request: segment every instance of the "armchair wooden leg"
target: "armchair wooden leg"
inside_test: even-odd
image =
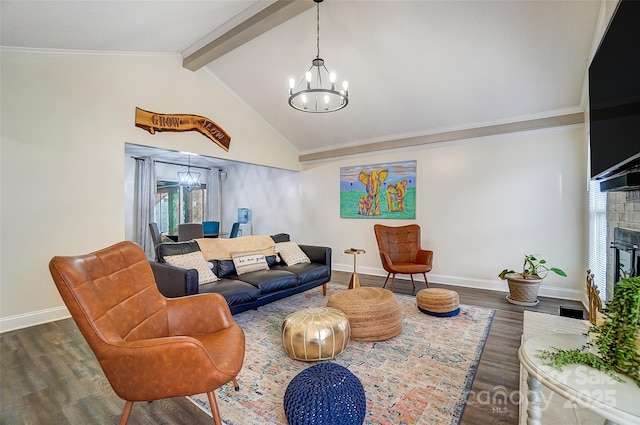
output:
[[[236,378],[233,378],[233,382],[235,391],[239,391],[240,388]]]
[[[213,391],[211,391],[207,393],[207,394],[212,413],[213,419],[215,425],[223,425],[221,419],[216,399],[215,395]]]
[[[128,421],[133,405],[133,401],[126,401],[126,403],[120,419],[119,425],[126,425]]]
[[[385,288],[390,275],[392,274],[390,273],[388,273],[384,283],[383,288]]]
[[[323,296],[326,296],[327,292],[327,285],[325,282],[322,286]]]
[[[428,280],[426,274],[427,273],[423,273],[423,274],[425,281],[426,287],[429,288],[429,285]]]

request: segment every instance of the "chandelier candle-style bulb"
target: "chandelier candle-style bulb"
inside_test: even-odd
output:
[[[319,39],[319,5],[323,0],[313,0],[316,2],[317,32],[317,55],[312,61],[311,67],[306,71],[303,79],[296,85],[296,81],[293,77],[289,79],[289,97],[288,102],[293,108],[304,112],[317,113],[333,112],[344,108],[348,103],[348,83],[344,80],[342,84],[343,90],[336,89],[336,72],[329,72],[320,56]]]

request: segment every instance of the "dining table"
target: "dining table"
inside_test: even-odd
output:
[[[204,233],[204,237],[207,238],[217,238],[223,236],[228,236],[230,232],[220,232],[216,233]],[[168,233],[163,235],[167,237],[175,242],[179,242],[179,235],[174,233]]]

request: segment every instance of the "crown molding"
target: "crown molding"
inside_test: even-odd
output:
[[[36,48],[24,47],[0,46],[0,54],[4,55],[25,56],[52,57],[157,57],[176,58],[181,57],[179,53],[145,52],[111,51],[79,50],[73,49],[58,49]]]

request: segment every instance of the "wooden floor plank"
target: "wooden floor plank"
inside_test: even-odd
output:
[[[125,404],[113,392],[98,363],[72,319],[67,319],[0,334],[0,425],[45,424],[117,424]],[[461,303],[497,309],[461,422],[462,425],[490,424],[518,424],[518,399],[519,365],[517,353],[521,338],[523,310],[528,309],[545,313],[558,314],[560,305],[582,308],[581,304],[576,302],[542,298],[540,304],[534,308],[517,306],[507,302],[503,293],[429,283],[431,287],[444,287],[458,291]],[[212,419],[189,401],[181,397],[147,403],[135,403],[129,421],[130,425],[187,424],[212,424]],[[360,275],[361,286],[382,287],[385,277]],[[410,294],[414,292],[410,280],[396,279],[394,292]],[[352,274],[344,272],[333,272],[333,283],[347,285]],[[416,292],[425,287],[424,283],[416,282]]]

